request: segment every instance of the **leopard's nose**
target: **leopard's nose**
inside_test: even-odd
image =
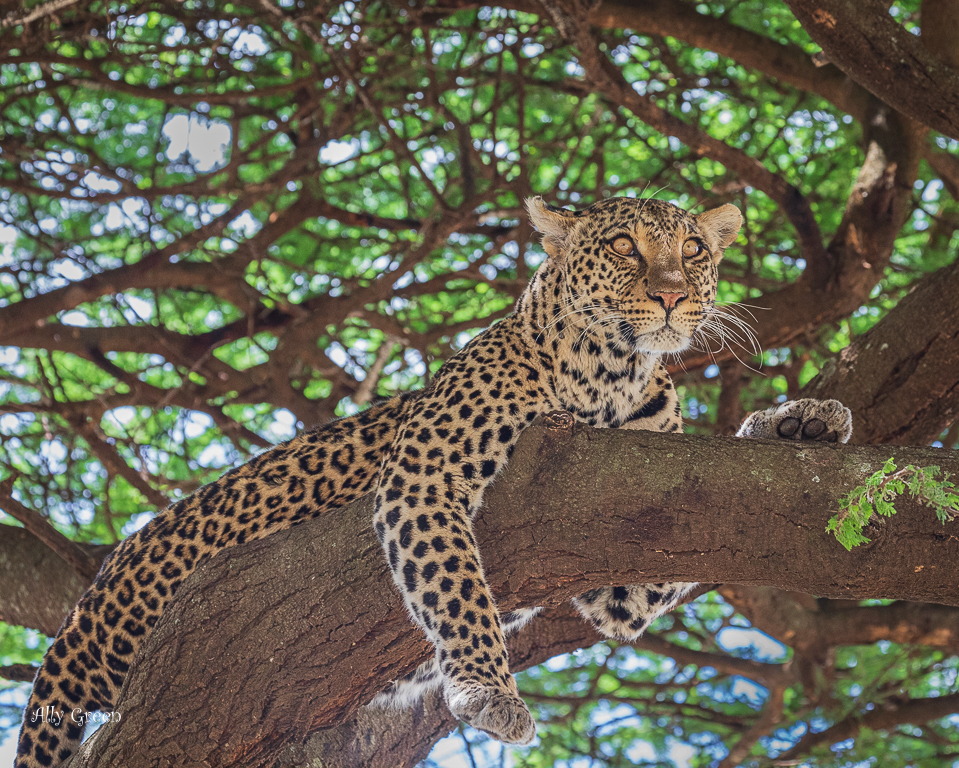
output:
[[[687,296],[687,293],[683,292],[665,292],[659,291],[653,294],[646,293],[651,299],[662,304],[665,309],[670,310],[674,308],[681,300]]]

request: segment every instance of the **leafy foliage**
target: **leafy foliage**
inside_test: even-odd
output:
[[[859,486],[839,500],[840,512],[831,518],[825,531],[834,533],[837,539],[847,550],[870,541],[862,532],[874,514],[890,517],[896,513],[894,502],[897,497],[907,493],[935,511],[939,521],[944,524],[955,519],[959,511],[959,496],[953,483],[948,480],[948,473],[939,481],[940,468],[936,465],[922,468],[910,464],[898,470],[892,457],[882,468],[871,475],[864,486]]]

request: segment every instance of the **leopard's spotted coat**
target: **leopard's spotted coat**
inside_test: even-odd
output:
[[[514,314],[482,333],[443,366],[426,389],[401,396],[299,436],[264,453],[170,507],[119,546],[65,622],[39,670],[21,734],[16,766],[30,768],[61,763],[76,749],[82,734],[68,716],[59,725],[30,718],[45,706],[61,711],[110,709],[136,653],[180,585],[202,559],[228,547],[257,539],[343,505],[375,489],[375,528],[409,611],[438,648],[436,659],[387,692],[395,701],[426,685],[442,682],[447,702],[455,715],[509,743],[528,743],[536,731],[508,668],[504,634],[521,626],[536,610],[498,615],[484,578],[470,523],[485,489],[506,463],[520,432],[542,413],[563,408],[593,426],[666,431],[681,430],[680,404],[661,357],[688,347],[715,299],[718,261],[741,227],[740,211],[729,205],[695,216],[662,201],[619,198],[603,201],[579,213],[552,207],[537,198],[528,202],[532,221],[543,234],[547,257],[518,302]],[[622,638],[636,637],[657,616],[671,609],[693,584],[612,586],[579,596],[577,608],[605,634]],[[749,418],[741,434],[773,434],[792,439],[846,440],[849,434],[849,413],[836,402],[797,401]]]

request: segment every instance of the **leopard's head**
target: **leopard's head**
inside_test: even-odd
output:
[[[695,216],[667,202],[651,199],[615,198],[602,201],[578,212],[547,205],[539,196],[526,201],[533,225],[543,234],[543,244],[548,255],[547,266],[554,276],[551,295],[542,298],[550,304],[546,313],[551,322],[578,332],[601,333],[607,341],[625,344],[642,353],[674,353],[686,350],[716,299],[719,263],[727,246],[737,237],[742,221],[740,210],[728,204]]]

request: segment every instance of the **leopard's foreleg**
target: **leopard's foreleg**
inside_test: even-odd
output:
[[[477,342],[461,362],[453,363],[410,408],[383,467],[375,500],[374,528],[387,556],[390,570],[412,616],[436,646],[436,661],[448,707],[458,718],[506,743],[527,744],[535,737],[535,725],[509,670],[503,626],[484,575],[472,525],[472,516],[479,507],[484,490],[505,465],[519,435],[536,414],[533,403],[538,392],[523,381],[533,374],[517,365],[474,367],[474,360],[484,361],[486,354],[500,353],[495,333]],[[471,372],[480,370],[479,381],[472,381]]]

